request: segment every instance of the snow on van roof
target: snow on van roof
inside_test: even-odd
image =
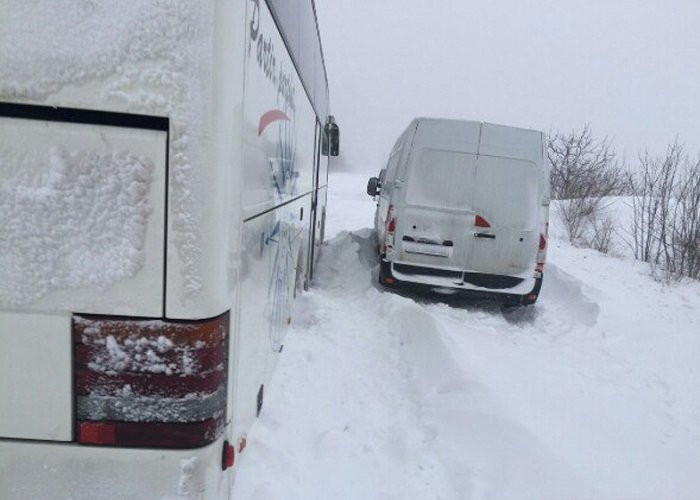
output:
[[[494,124],[486,122],[452,119],[419,117],[413,121],[417,125],[414,143],[420,145],[431,145],[471,153],[525,159],[540,165],[543,161],[543,133],[535,130],[505,125]]]
[[[167,0],[162,1],[140,0],[98,2],[90,0],[35,0],[31,2],[0,1],[0,101],[19,102],[168,116],[171,122],[170,167],[170,191],[171,213],[175,214],[171,234],[183,267],[184,286],[189,295],[195,295],[201,288],[201,253],[199,227],[203,216],[202,209],[196,202],[196,192],[202,189],[204,172],[195,166],[207,164],[208,125],[211,121],[211,87],[214,5],[213,1]]]

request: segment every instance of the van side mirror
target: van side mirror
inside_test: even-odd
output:
[[[324,128],[324,132],[322,140],[322,155],[331,156],[337,157],[339,154],[339,128],[335,121],[333,116],[329,116],[326,124]]]
[[[368,180],[367,187],[367,193],[368,195],[373,197],[378,195],[380,191],[381,187],[381,185],[378,178],[376,177],[372,177]]]

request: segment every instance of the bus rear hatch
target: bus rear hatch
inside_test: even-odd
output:
[[[0,324],[0,438],[11,438],[68,441],[73,439],[73,411],[71,318],[74,313],[155,317],[163,317],[164,238],[168,118],[28,105],[0,104]]]

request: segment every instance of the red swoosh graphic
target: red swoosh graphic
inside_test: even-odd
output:
[[[271,123],[276,121],[285,120],[289,120],[289,117],[282,111],[278,109],[274,109],[267,112],[263,114],[260,118],[258,130],[258,135],[261,135],[265,128]]]

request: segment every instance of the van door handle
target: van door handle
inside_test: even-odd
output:
[[[496,235],[492,233],[487,233],[483,232],[479,233],[480,232],[475,232],[474,231],[473,236],[479,238],[496,239]]]

